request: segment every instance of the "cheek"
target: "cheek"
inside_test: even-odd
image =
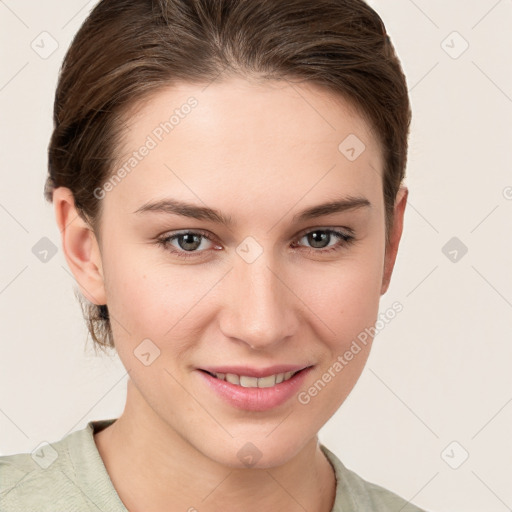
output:
[[[303,387],[296,398],[305,417],[314,418],[315,428],[319,428],[334,414],[350,393],[362,373],[370,352],[372,341],[370,328],[375,325],[378,314],[382,273],[382,262],[376,250],[373,256],[361,254],[355,259],[310,280],[315,285],[309,287],[310,295],[308,306],[319,318],[317,323],[323,346],[327,349],[323,354],[319,371],[316,378]]]
[[[299,297],[303,298],[310,309],[317,314],[334,333],[330,332],[335,338],[334,344],[343,345],[347,340],[374,323],[378,314],[383,267],[383,257],[378,249],[373,251],[368,250],[362,251],[331,266],[320,269],[320,264],[317,271],[311,271],[307,280],[295,280],[294,289]]]
[[[208,301],[209,291],[213,289],[219,279],[218,272],[207,266],[189,265],[164,261],[164,257],[155,258],[152,249],[145,247],[138,251],[136,247],[125,251],[123,255],[108,258],[111,264],[105,266],[106,286],[109,311],[114,319],[111,323],[117,352],[127,367],[139,364],[134,358],[144,340],[149,339],[159,348],[160,353],[155,366],[165,365],[174,366],[187,361],[187,356],[194,347],[209,318],[208,313],[214,310],[214,305]]]
[[[200,299],[203,287],[195,281],[192,273],[173,269],[169,267],[154,265],[144,266],[141,259],[138,266],[129,266],[123,269],[123,265],[118,265],[110,272],[108,290],[109,309],[131,334],[137,337],[145,337],[158,339],[169,333]]]

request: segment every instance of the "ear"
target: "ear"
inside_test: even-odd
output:
[[[69,188],[59,187],[53,191],[53,201],[56,219],[61,235],[63,251],[69,267],[75,278],[83,295],[91,302],[97,305],[106,304],[106,296],[104,284],[101,255],[96,237],[91,226],[82,219],[75,206],[74,196]]]
[[[397,254],[403,228],[403,221],[406,204],[407,203],[408,191],[407,187],[401,186],[399,189],[395,200],[393,224],[390,230],[389,242],[388,242],[386,247],[384,267],[381,295],[382,295],[388,290]]]

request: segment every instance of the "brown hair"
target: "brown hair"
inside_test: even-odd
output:
[[[102,0],[94,8],[79,30],[67,52],[60,71],[54,106],[54,127],[49,146],[49,173],[45,187],[45,198],[51,202],[54,188],[64,186],[72,191],[78,211],[98,235],[102,201],[92,192],[102,186],[112,173],[124,126],[123,116],[131,106],[160,89],[179,82],[202,84],[212,82],[228,67],[230,74],[247,78],[306,81],[324,87],[348,100],[370,124],[380,140],[384,158],[383,191],[386,214],[386,241],[392,224],[395,198],[405,174],[409,128],[411,116],[406,79],[380,16],[361,0]],[[95,305],[83,299],[81,303],[93,342],[103,347],[114,347],[107,305]]]

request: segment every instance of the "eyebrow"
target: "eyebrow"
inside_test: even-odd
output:
[[[169,198],[165,199],[146,203],[132,213],[139,214],[150,212],[172,214],[200,220],[205,220],[231,227],[235,224],[231,216],[226,216],[219,211],[214,209],[180,201],[175,199]],[[354,210],[372,206],[369,200],[360,196],[347,196],[336,200],[309,207],[293,216],[293,222],[297,223],[323,216],[331,214]]]

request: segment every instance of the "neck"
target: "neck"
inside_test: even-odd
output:
[[[270,468],[233,468],[218,463],[197,450],[167,425],[148,406],[141,410],[128,398],[124,412],[115,423],[93,436],[114,487],[129,512],[156,511],[171,511],[206,512],[236,510],[243,510],[247,512],[282,510],[290,511],[331,512],[335,497],[336,483],[333,469],[321,450],[316,435],[292,459],[279,466]]]

